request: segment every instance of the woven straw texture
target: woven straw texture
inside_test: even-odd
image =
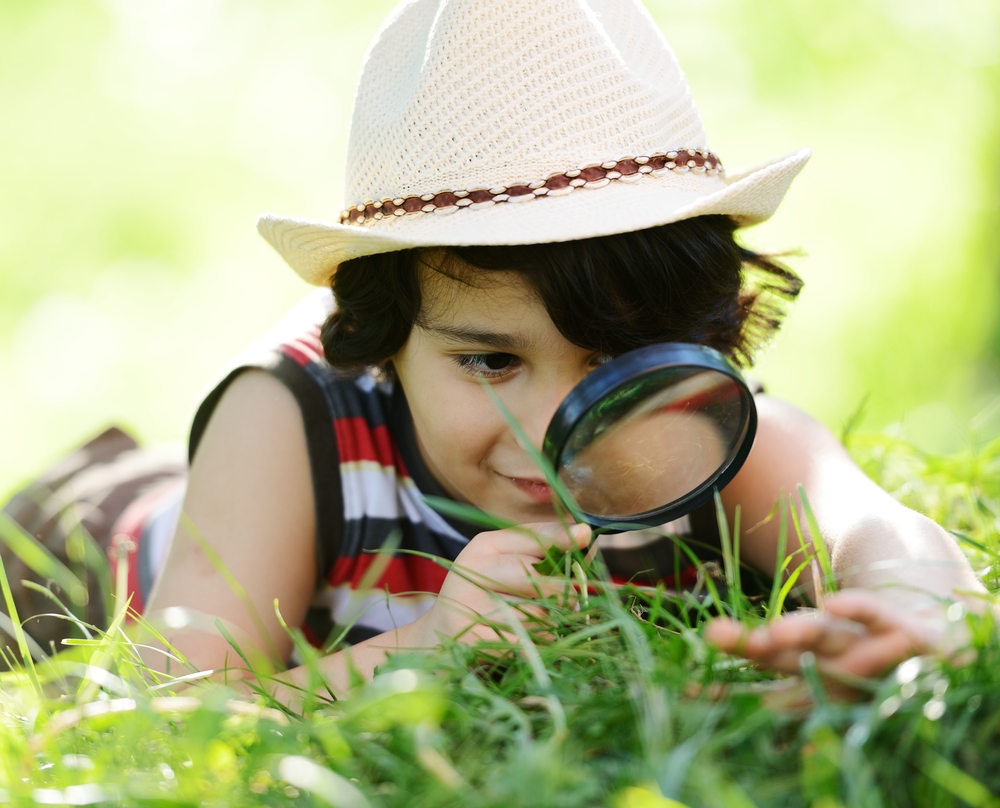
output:
[[[709,149],[706,136],[680,67],[658,28],[638,0],[406,0],[388,19],[371,47],[359,83],[350,131],[342,208],[384,199],[534,183],[555,173],[671,149]],[[355,225],[305,221],[264,215],[258,229],[306,280],[323,284],[344,259],[411,246],[534,243],[565,240],[630,231],[706,213],[728,213],[746,225],[769,217],[809,155],[804,151],[768,164],[728,184],[723,173],[671,170],[613,181],[600,188],[579,188],[565,195],[441,212],[408,214]]]

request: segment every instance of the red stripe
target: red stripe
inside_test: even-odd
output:
[[[740,389],[735,381],[730,381],[725,385],[716,385],[710,388],[696,392],[689,396],[674,401],[662,407],[659,411],[698,411],[720,403],[738,398],[740,394]]]
[[[398,455],[386,425],[371,427],[363,417],[335,418],[333,422],[341,463],[369,461],[378,463],[384,467],[402,469],[401,460],[397,463]]]
[[[305,353],[304,353],[292,344],[287,344],[280,347],[280,352],[292,359],[301,366],[305,366],[311,363],[313,359]]]
[[[440,591],[448,570],[432,560],[412,555],[393,556],[379,578],[371,586],[372,590],[394,594],[418,592],[436,594]],[[376,563],[385,563],[384,556],[377,553],[363,553],[356,557],[341,557],[337,559],[328,577],[328,583],[334,587],[350,584],[351,589],[359,589],[370,567]]]
[[[128,595],[131,595],[130,609],[141,615],[144,607],[139,584],[138,569],[138,546],[148,512],[147,502],[140,498],[126,509],[115,523],[112,530],[113,537],[107,551],[112,574],[112,582],[117,576],[120,543],[130,541],[132,546],[126,558],[127,568]]]
[[[313,327],[306,332],[290,340],[279,346],[279,351],[303,366],[319,360],[323,357],[323,350],[320,338],[320,331],[318,327]]]
[[[314,360],[318,360],[323,357],[323,348],[317,334],[306,334],[289,341],[286,345],[293,346],[303,353],[311,356]]]
[[[683,590],[688,590],[692,589],[697,585],[698,575],[697,567],[689,566],[680,570],[679,580],[672,574],[663,576],[656,584],[661,584],[667,587]],[[620,576],[611,575],[611,582],[618,586],[624,586],[633,583],[633,580]],[[641,586],[650,586],[655,584],[642,583]]]

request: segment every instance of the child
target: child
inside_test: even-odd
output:
[[[551,491],[482,385],[485,380],[537,446],[559,402],[595,367],[633,348],[669,341],[705,344],[746,365],[780,321],[781,303],[796,296],[800,283],[787,269],[736,244],[736,228],[768,219],[808,157],[805,150],[741,173],[728,172],[708,145],[680,68],[639,0],[406,0],[382,28],[366,60],[352,114],[344,211],[336,224],[262,216],[258,230],[304,279],[333,290],[311,298],[236,367],[205,401],[194,420],[184,515],[171,543],[152,541],[172,512],[158,497],[157,518],[136,521],[135,588],[149,616],[175,606],[225,620],[241,638],[287,662],[292,647],[271,606],[277,598],[284,619],[321,644],[335,626],[352,625],[350,650],[327,655],[320,663],[335,693],[348,689],[348,659],[366,677],[391,651],[434,647],[442,637],[483,635],[477,616],[495,613],[495,594],[536,598],[539,579],[532,566],[550,545],[586,547],[591,531],[557,525]],[[806,486],[843,593],[827,599],[824,612],[790,615],[749,636],[735,623],[718,620],[707,629],[712,642],[779,670],[795,671],[802,651],[814,651],[822,667],[870,676],[913,653],[946,646],[943,601],[982,590],[964,557],[941,528],[896,503],[862,474],[827,430],[789,404],[758,394],[759,433],[746,465],[720,495],[730,518],[739,504],[745,526],[741,558],[767,575],[775,574],[778,526],[764,520],[781,494]],[[626,540],[601,539],[615,577],[671,582],[675,564],[667,541],[641,534]],[[232,651],[211,624],[182,626],[172,618],[170,640],[200,668],[220,668]],[[428,508],[423,495],[447,496],[528,528],[484,532]],[[714,512],[700,508],[669,529],[717,546]],[[206,541],[246,592],[260,617],[256,622],[204,550]],[[398,540],[399,548],[455,561],[459,574],[414,553],[369,554]],[[306,683],[300,668],[282,675],[293,684]]]

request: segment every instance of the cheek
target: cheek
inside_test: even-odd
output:
[[[508,433],[505,421],[481,388],[477,385],[440,374],[432,383],[422,385],[415,399],[407,391],[416,430],[427,458],[441,474],[453,480],[460,480],[459,468],[464,474],[489,460],[493,452]]]

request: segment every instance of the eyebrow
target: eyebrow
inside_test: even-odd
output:
[[[529,346],[528,342],[520,335],[447,325],[430,325],[421,326],[426,331],[442,337],[449,342],[466,345],[472,344],[486,346],[502,351],[525,351]]]

